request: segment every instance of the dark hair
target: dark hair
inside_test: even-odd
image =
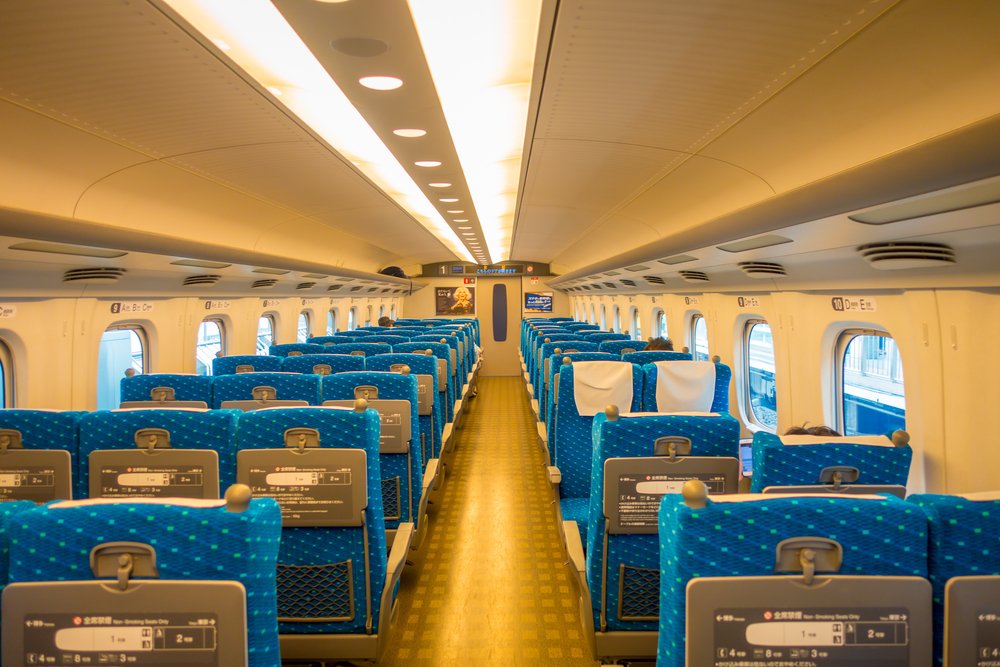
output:
[[[805,423],[801,426],[791,426],[783,435],[806,435],[832,437],[841,437],[840,433],[828,426],[823,425],[807,427]]]
[[[392,327],[393,321],[387,316],[383,316],[378,319],[378,326],[383,327]]]
[[[657,337],[649,339],[647,345],[644,349],[647,351],[654,351],[658,350],[669,351],[673,351],[674,349],[672,340],[669,338]]]

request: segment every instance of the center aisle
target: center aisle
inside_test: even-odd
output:
[[[565,564],[541,452],[537,444],[534,420],[520,377],[481,378],[477,398],[467,407],[463,427],[456,432],[456,452],[447,457],[447,481],[431,512],[431,528],[414,566],[406,568],[399,596],[399,615],[395,631],[380,664],[416,667],[450,665],[537,665],[595,667],[581,631],[576,593]]]

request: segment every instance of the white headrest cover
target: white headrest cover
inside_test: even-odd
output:
[[[710,412],[715,395],[716,371],[715,364],[707,361],[692,361],[681,360],[654,362],[657,369],[656,398],[658,412]]]
[[[802,435],[786,435],[780,437],[783,445],[806,445],[829,444],[850,444],[870,446],[889,447],[894,447],[893,443],[890,439],[883,435],[873,436],[824,436]]]
[[[573,363],[574,375],[574,397],[579,415],[588,417],[604,411],[607,406],[615,405],[624,411],[630,410],[633,398],[632,364],[619,361],[582,361]]]

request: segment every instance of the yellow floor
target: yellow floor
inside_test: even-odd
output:
[[[456,451],[446,457],[449,477],[431,512],[431,529],[414,563],[404,574],[398,602],[400,615],[381,664],[414,667],[449,665],[536,665],[594,667],[581,631],[576,593],[566,568],[541,452],[537,446],[534,421],[520,377],[479,379],[479,395],[468,406],[463,427],[457,431]]]

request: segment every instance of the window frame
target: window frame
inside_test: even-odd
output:
[[[651,334],[651,338],[658,338],[656,337],[668,338],[668,332],[667,319],[665,310],[661,308],[654,309],[653,318],[653,333]]]
[[[311,311],[304,309],[306,310],[301,310],[296,321],[296,343],[307,343],[311,335],[311,328],[312,324],[311,317]],[[299,333],[303,317],[305,320],[305,338],[301,340]]]
[[[358,324],[357,319],[357,306],[351,306],[348,311],[348,319],[346,331],[351,331],[357,329]]]
[[[616,333],[622,333],[621,310],[620,306],[615,304],[612,309],[612,331]]]
[[[227,345],[228,333],[226,329],[226,321],[220,317],[214,316],[204,317],[200,322],[196,331],[195,350],[195,371],[197,374],[197,357],[198,341],[200,337],[198,333],[203,325],[209,322],[215,323],[219,330],[220,336],[220,348],[216,356],[226,356],[227,352]],[[206,376],[212,376],[212,365],[208,363]]]
[[[761,421],[754,411],[752,401],[752,393],[750,385],[750,337],[755,326],[763,324],[771,330],[772,342],[772,366],[776,361],[773,337],[773,330],[765,318],[753,317],[744,321],[743,325],[742,348],[742,358],[741,371],[743,376],[741,380],[742,394],[742,410],[748,430],[755,431],[761,430],[772,433],[777,433],[777,422],[775,427],[771,427]],[[776,374],[773,369],[774,381],[776,388]],[[777,419],[777,404],[774,411]]]
[[[9,344],[2,338],[0,338],[0,383],[0,409],[15,408],[15,389],[14,385],[15,375],[14,360],[13,353]]]
[[[590,305],[590,318],[587,323],[593,324],[597,324],[596,306],[593,302]]]
[[[390,307],[390,312],[389,316],[394,322],[397,318],[397,305],[396,303],[392,303]]]
[[[336,335],[339,322],[339,309],[334,307],[329,309],[327,312],[326,323],[326,335]]]
[[[607,309],[606,304],[602,303],[600,306],[599,321],[598,323],[602,331],[607,331]]]
[[[846,416],[844,408],[844,364],[847,350],[853,340],[859,336],[877,336],[890,339],[896,345],[900,360],[900,366],[902,371],[902,353],[894,338],[887,330],[870,327],[852,327],[838,331],[834,348],[833,366],[833,377],[834,385],[833,392],[834,400],[833,413],[837,431],[847,436],[846,421]],[[906,425],[905,408],[905,372],[903,376],[904,422],[903,429]],[[865,435],[861,433],[851,435]]]
[[[696,361],[701,360],[711,360],[711,349],[709,347],[706,353],[706,359],[699,359],[697,348],[697,325],[699,320],[704,322],[706,337],[706,346],[708,346],[708,341],[707,320],[702,312],[696,311],[691,316],[688,328],[689,344],[689,351],[692,355],[692,359]]]
[[[108,332],[117,331],[129,331],[135,334],[139,342],[139,346],[141,350],[141,369],[137,372],[144,375],[149,373],[149,338],[142,323],[124,321],[126,322],[116,322],[109,325],[104,329],[98,342],[98,360],[100,359],[100,347],[103,343],[103,338]],[[99,407],[100,404],[100,388],[101,384],[98,381],[95,390],[95,399]],[[100,379],[100,365],[98,361],[98,374],[97,379]],[[125,371],[134,370],[131,364]],[[118,405],[114,405],[111,409],[117,409]],[[98,407],[96,409],[108,409]],[[119,382],[121,378],[116,378]],[[112,378],[112,382],[116,379]]]
[[[267,356],[270,351],[266,350],[262,353],[257,351],[257,344],[260,338],[260,321],[266,319],[269,323],[271,331],[271,341],[269,346],[277,344],[278,327],[276,318],[273,313],[262,313],[258,319],[258,324],[257,333],[255,337],[255,354],[259,356]]]
[[[638,306],[633,306],[630,310],[630,336],[632,340],[638,341],[642,340],[641,322]]]

